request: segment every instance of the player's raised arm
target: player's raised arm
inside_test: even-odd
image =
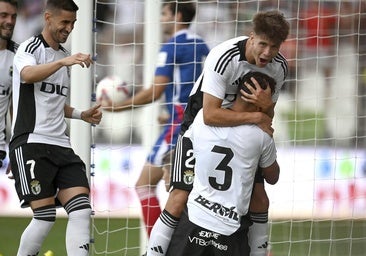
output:
[[[90,54],[77,53],[73,55],[53,62],[37,65],[30,65],[26,66],[22,69],[20,74],[22,79],[25,83],[30,84],[41,81],[53,74],[61,68],[65,66],[71,66],[77,64],[83,67],[89,67],[93,62],[90,57]]]

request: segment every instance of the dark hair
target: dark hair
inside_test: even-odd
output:
[[[17,8],[18,8],[18,4],[17,0],[0,0],[0,2],[8,3],[12,5]]]
[[[193,19],[196,13],[196,11],[195,4],[191,2],[193,1],[181,0],[173,0],[175,1],[169,0],[165,0],[163,4],[163,6],[164,6],[168,5],[173,14],[176,15],[177,13],[181,13],[182,15],[182,22],[186,23],[190,23]]]
[[[74,12],[78,11],[79,8],[78,7],[73,0],[48,0],[46,5],[46,9],[49,10],[63,10],[67,11]]]
[[[258,35],[263,35],[273,42],[279,45],[287,39],[289,32],[290,25],[289,24],[282,13],[276,10],[264,12],[258,12],[253,18],[253,28],[254,32]]]
[[[275,90],[276,81],[271,77],[266,74],[256,71],[252,71],[254,72],[249,72],[243,76],[240,82],[239,86],[239,90],[241,89],[245,91],[246,93],[251,94],[253,94],[251,92],[244,83],[246,82],[247,83],[251,86],[255,88],[255,86],[252,80],[251,79],[252,77],[258,82],[261,87],[261,88],[265,90],[269,84],[271,90],[271,94],[273,94]]]

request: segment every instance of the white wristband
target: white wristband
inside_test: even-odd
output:
[[[83,112],[77,109],[73,109],[73,111],[71,117],[73,119],[81,119],[81,113]]]

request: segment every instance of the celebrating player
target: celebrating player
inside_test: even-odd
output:
[[[279,52],[281,44],[286,40],[289,32],[289,24],[281,13],[277,11],[258,12],[253,18],[253,29],[249,36],[242,36],[225,41],[212,49],[206,59],[204,69],[192,90],[188,104],[184,114],[184,120],[181,126],[181,134],[185,133],[193,121],[198,111],[202,108],[204,124],[214,126],[235,126],[245,124],[255,124],[272,136],[273,130],[271,126],[275,104],[279,96],[280,89],[284,83],[287,73],[287,61]],[[189,193],[192,188],[194,173],[194,160],[192,144],[188,137],[181,136],[177,142],[172,178],[172,187],[165,208],[154,227],[150,239],[147,255],[164,255],[172,234],[179,221],[180,216],[186,204]],[[262,174],[258,172],[254,186],[250,209],[251,220],[255,223],[250,227],[249,236],[252,256],[266,255],[266,248],[268,241],[268,232],[267,228],[269,200],[265,192]],[[259,107],[262,112],[235,112],[228,109],[232,105],[240,79],[249,71],[259,71],[275,78],[276,86],[272,96],[269,88],[264,90],[259,87],[255,89],[250,87],[251,94],[243,92],[243,99]],[[162,249],[157,253],[153,248],[158,247]]]
[[[0,131],[2,131],[0,134],[0,167],[3,167],[3,162],[7,154],[6,151],[6,135],[5,131],[6,127],[6,117],[8,112],[9,106],[11,106],[12,78],[12,73],[13,60],[18,44],[11,40],[17,16],[17,2],[14,0],[0,0],[0,60],[0,85],[1,89],[0,96]]]
[[[188,213],[184,210],[179,224],[172,238],[167,255],[206,255],[249,256],[250,249],[248,243],[247,234],[250,223],[250,219],[247,214],[251,197],[255,174],[259,165],[263,176],[268,183],[275,184],[279,176],[279,167],[276,160],[276,150],[273,138],[263,131],[257,125],[251,124],[229,127],[215,127],[204,124],[202,109],[201,108],[189,129],[185,134],[192,142],[195,158],[195,176],[192,190],[187,201]],[[254,73],[250,72],[245,75],[238,88],[238,94],[230,110],[236,112],[253,112],[260,111],[259,107],[247,102],[242,99],[240,90],[248,91],[245,83],[255,87],[253,81],[258,82],[260,87],[264,89],[268,86],[273,91],[275,83],[273,79],[261,73]],[[191,242],[193,237],[201,239],[200,243]],[[251,80],[254,76],[255,80]]]
[[[156,142],[148,158],[136,183],[136,190],[141,203],[143,217],[146,225],[148,235],[150,235],[151,229],[161,212],[159,201],[156,192],[156,185],[161,179],[163,174],[162,167],[162,156],[175,145],[180,131],[180,124],[183,119],[183,114],[191,90],[202,69],[201,65],[209,50],[207,45],[201,38],[188,29],[195,15],[195,7],[194,3],[183,1],[164,1],[162,6],[161,19],[163,33],[171,38],[163,44],[158,55],[157,66],[154,79],[152,84],[149,88],[141,90],[133,97],[119,105],[113,106],[112,110],[117,111],[125,110],[133,107],[148,104],[158,99],[164,94],[166,107],[169,114],[169,118],[165,127]]]
[[[68,256],[84,256],[88,255],[90,235],[90,220],[91,206],[89,200],[89,185],[85,170],[85,165],[72,149],[70,144],[70,140],[66,133],[66,124],[64,118],[81,119],[86,122],[96,124],[100,122],[102,115],[97,105],[85,111],[79,111],[66,104],[70,83],[70,66],[77,64],[87,68],[93,63],[89,54],[78,53],[70,56],[60,43],[65,43],[75,24],[78,7],[72,0],[47,0],[44,18],[45,24],[41,34],[30,38],[20,45],[14,59],[13,92],[13,113],[12,136],[9,147],[11,166],[15,181],[15,187],[22,207],[31,207],[33,214],[33,218],[21,236],[17,256],[37,255],[45,238],[54,224],[56,216],[56,202],[60,202],[69,216],[66,232],[66,250]]]

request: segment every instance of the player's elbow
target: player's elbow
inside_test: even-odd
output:
[[[265,181],[269,184],[273,185],[277,183],[279,179],[280,168],[276,161],[275,163],[268,168],[264,171],[264,175]]]
[[[215,126],[217,125],[215,117],[215,115],[211,113],[213,112],[207,111],[203,111],[203,120],[205,125],[211,126]]]

